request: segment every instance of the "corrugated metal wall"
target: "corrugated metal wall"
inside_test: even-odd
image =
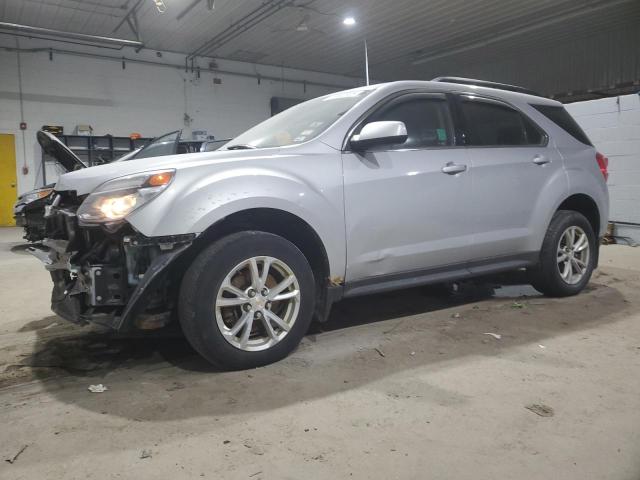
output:
[[[498,49],[491,54],[486,51],[452,57],[445,62],[440,62],[430,65],[430,75],[455,75],[511,83],[528,87],[547,95],[583,90],[612,88],[616,84],[640,80],[640,26],[634,25],[611,32],[596,33],[586,38],[569,39],[559,44],[545,45],[516,53],[510,52],[502,54]]]

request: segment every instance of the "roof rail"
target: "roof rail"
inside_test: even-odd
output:
[[[457,77],[448,77],[438,77],[433,79],[434,82],[443,82],[460,84],[491,88],[538,96],[543,96],[536,92],[523,87],[507,84],[488,81]]]

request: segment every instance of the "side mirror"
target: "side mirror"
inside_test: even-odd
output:
[[[361,130],[358,135],[353,135],[349,143],[352,150],[357,151],[362,151],[374,146],[388,145],[395,144],[400,144],[405,142],[408,136],[406,127],[403,121],[378,121],[366,124]]]

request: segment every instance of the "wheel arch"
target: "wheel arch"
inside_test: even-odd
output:
[[[569,210],[578,212],[585,216],[589,222],[597,239],[600,229],[600,213],[597,204],[593,198],[585,194],[580,193],[571,195],[561,202],[555,211],[564,210]]]
[[[296,215],[280,209],[259,207],[241,210],[227,216],[207,228],[194,243],[185,262],[189,264],[206,247],[217,240],[231,234],[246,231],[260,231],[274,234],[283,237],[295,245],[303,254],[309,263],[314,275],[316,286],[316,319],[322,321],[326,319],[330,305],[327,305],[328,289],[330,285],[330,266],[327,250],[320,236],[308,222]]]

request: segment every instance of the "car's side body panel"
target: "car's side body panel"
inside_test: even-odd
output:
[[[592,199],[598,208],[599,214],[599,232],[595,232],[600,238],[606,234],[609,217],[609,193],[606,184],[602,179],[602,174],[599,169],[595,159],[595,149],[581,145],[575,146],[564,145],[560,147],[559,151],[563,158],[567,173],[568,183],[568,196],[575,195],[586,195]]]
[[[472,179],[470,170],[453,176],[443,173],[442,169],[447,163],[464,165],[468,158],[463,149],[446,148],[440,148],[344,154],[345,202],[347,238],[347,281],[351,281],[418,269],[433,268],[452,263],[470,260],[473,230],[471,213],[469,208]]]
[[[585,195],[592,199],[598,209],[600,221],[599,232],[594,232],[600,237],[605,236],[609,217],[609,195],[608,188],[596,161],[596,151],[594,147],[581,143],[564,130],[535,109],[527,105],[527,114],[549,133],[552,142],[562,159],[567,179],[567,192],[565,197],[554,198],[555,208],[545,212],[548,218],[546,225],[550,223],[551,217],[559,205],[572,195]],[[542,103],[536,99],[530,103],[537,104]]]
[[[554,205],[555,199],[566,198],[568,191],[568,185],[561,158],[556,149],[550,146],[535,147],[495,148],[469,148],[467,151],[473,172],[473,190],[472,201],[469,206],[473,213],[475,235],[473,242],[473,258],[479,259],[539,250],[547,225],[547,213]],[[534,159],[543,157],[550,162],[543,165],[534,164]]]
[[[325,245],[330,265],[331,277],[344,277],[345,255],[342,171],[339,153],[325,146],[324,151],[301,154],[275,154],[269,157],[262,157],[259,162],[238,161],[223,165],[218,163],[200,164],[191,168],[183,168],[178,171],[170,190],[152,202],[133,212],[127,220],[145,236],[151,237],[203,232],[231,214],[254,208],[272,208],[296,215],[310,225]]]

